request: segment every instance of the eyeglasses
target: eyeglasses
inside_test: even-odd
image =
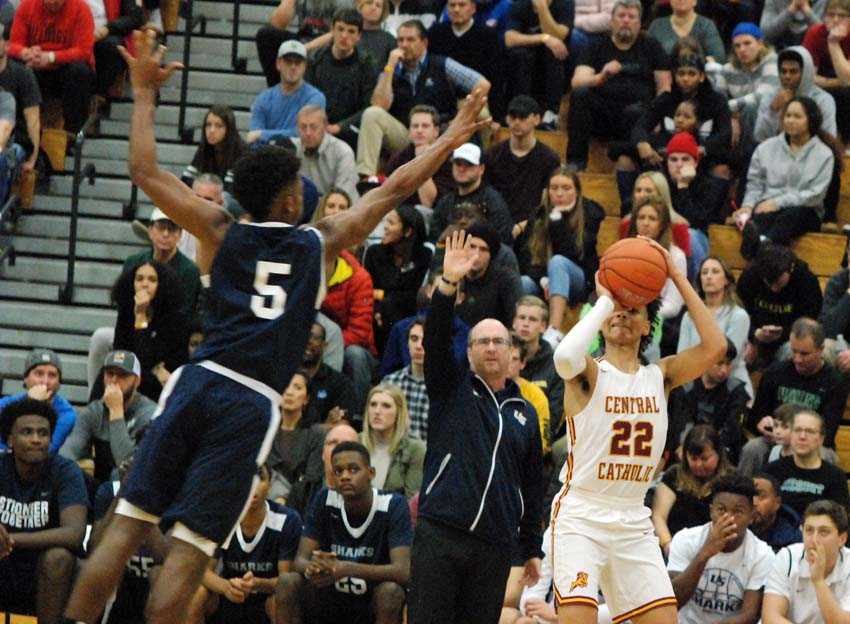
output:
[[[491,343],[495,346],[507,346],[510,341],[503,337],[483,337],[471,340],[471,344],[475,346],[489,346]]]
[[[809,428],[793,428],[791,433],[798,435],[806,434],[808,436],[817,436],[821,434],[822,431]]]

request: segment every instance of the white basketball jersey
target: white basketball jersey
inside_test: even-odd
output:
[[[624,373],[603,359],[598,362],[598,374],[595,389],[586,407],[578,414],[567,419],[568,455],[560,476],[565,485],[563,493],[589,494],[620,499],[631,499],[642,504],[664,449],[668,423],[663,374],[658,365],[641,366],[635,374]]]

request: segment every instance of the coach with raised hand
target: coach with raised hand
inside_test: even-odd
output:
[[[511,339],[507,328],[496,319],[484,319],[474,326],[469,335],[467,353],[471,370],[461,369],[446,346],[451,344],[452,321],[458,283],[471,271],[476,254],[463,230],[452,234],[446,241],[443,274],[432,297],[431,308],[425,328],[425,381],[430,403],[428,445],[412,557],[412,576],[408,606],[410,624],[495,624],[499,619],[505,588],[512,560],[525,562],[524,583],[533,585],[540,573],[541,520],[543,491],[541,442],[535,409],[522,398],[518,386],[508,378]]]

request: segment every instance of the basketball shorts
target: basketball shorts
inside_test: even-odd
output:
[[[279,394],[264,384],[210,362],[183,366],[172,374],[161,395],[158,410],[136,454],[127,481],[119,493],[120,500],[116,513],[158,523],[164,532],[174,527],[173,535],[197,546],[212,557],[217,545],[225,547],[249,501],[259,467],[267,457],[279,425]]]
[[[669,605],[676,606],[675,597],[658,542],[646,508],[640,502],[620,508],[609,499],[597,500],[570,492],[553,505],[551,551],[553,558],[553,581],[556,603],[559,607],[574,604],[598,607],[598,593],[600,588],[615,624],[659,607]]]

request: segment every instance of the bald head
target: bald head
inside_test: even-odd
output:
[[[505,325],[495,319],[489,318],[481,321],[474,326],[470,332],[468,342],[468,356],[471,370],[485,380],[491,388],[497,390],[503,387],[509,371],[511,341],[509,332]]]
[[[322,456],[325,471],[326,483],[333,488],[333,483],[332,479],[333,475],[331,456],[333,451],[337,445],[343,442],[350,441],[355,442],[359,441],[359,436],[355,429],[346,423],[340,423],[331,428],[327,433],[325,438]]]

